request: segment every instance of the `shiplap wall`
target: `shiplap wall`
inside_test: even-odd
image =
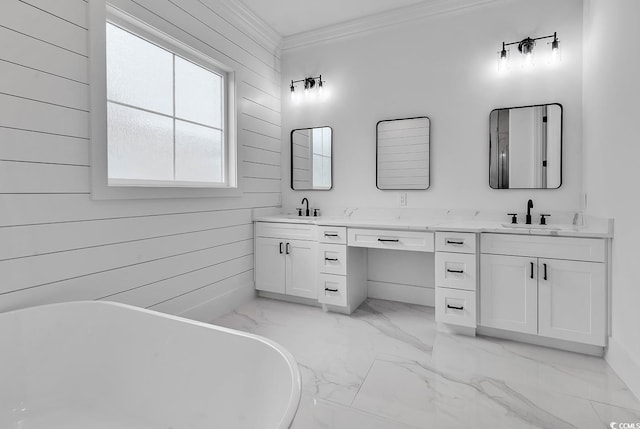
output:
[[[238,108],[238,137],[242,155],[243,197],[232,198],[92,201],[90,194],[89,135],[88,2],[84,0],[1,0],[0,13],[0,311],[67,300],[108,299],[204,320],[253,296],[253,242],[252,209],[278,207],[281,203],[280,169],[280,61],[276,49],[256,35],[224,2],[209,0],[115,0],[111,4],[207,54],[214,56],[236,70]]]

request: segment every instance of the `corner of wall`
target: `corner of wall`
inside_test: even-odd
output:
[[[625,347],[618,342],[615,338],[611,337],[609,340],[608,348],[605,355],[605,359],[614,371],[625,383],[634,395],[640,399],[640,357],[634,357],[629,354]]]

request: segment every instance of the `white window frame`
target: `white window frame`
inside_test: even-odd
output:
[[[241,163],[240,147],[237,143],[237,125],[236,80],[234,70],[211,56],[203,53],[150,25],[118,9],[99,0],[89,1],[90,30],[89,73],[90,78],[91,116],[91,165],[92,199],[142,199],[165,198],[222,197],[234,197],[242,195],[240,167]],[[132,181],[122,182],[108,178],[107,106],[106,85],[106,22],[110,22],[195,64],[220,72],[224,72],[226,105],[223,113],[225,121],[225,184],[171,181]]]

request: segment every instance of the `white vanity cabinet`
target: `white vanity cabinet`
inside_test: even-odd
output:
[[[318,255],[318,301],[327,309],[332,308],[350,314],[367,298],[366,278],[366,250],[347,246],[347,227],[319,226],[318,231],[319,250]]]
[[[599,346],[605,346],[606,330],[606,280],[605,259],[606,251],[605,240],[599,239],[498,234],[482,234],[481,245],[480,324],[486,327]]]
[[[317,299],[317,269],[316,265],[317,257],[316,226],[314,225],[255,222],[255,284],[256,290],[306,298]]]
[[[537,301],[538,292],[537,279],[537,258],[487,254],[481,254],[480,323],[484,326],[511,331],[533,334],[537,334],[537,310],[538,306]]]
[[[471,328],[474,335],[477,324],[477,256],[476,233],[449,232],[439,231],[435,233],[435,299],[436,321],[454,327]]]

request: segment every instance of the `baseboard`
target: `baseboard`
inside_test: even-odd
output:
[[[421,287],[403,284],[373,281],[368,280],[368,297],[371,298],[387,300],[400,302],[435,307],[435,289],[428,287]]]
[[[536,335],[516,332],[481,326],[477,326],[477,334],[487,336],[499,338],[558,349],[578,353],[601,357],[603,356],[604,351],[603,347],[591,345],[544,337]]]
[[[462,335],[471,336],[475,337],[477,333],[475,328],[470,327],[453,325],[444,323],[437,322],[437,326],[438,330],[452,334],[458,335]]]
[[[179,314],[179,316],[194,320],[210,323],[215,319],[234,310],[238,307],[254,299],[256,295],[255,290],[254,283],[252,282],[242,286],[228,291],[223,294],[190,308]]]
[[[262,291],[258,291],[258,296],[265,298],[274,299],[298,304],[309,305],[317,307],[321,307],[321,305],[318,301],[313,299],[293,296],[269,292]]]
[[[609,338],[608,348],[605,355],[605,359],[610,366],[614,371],[624,382],[636,397],[640,399],[640,361],[638,361],[638,357],[632,357],[628,352],[613,336]]]

